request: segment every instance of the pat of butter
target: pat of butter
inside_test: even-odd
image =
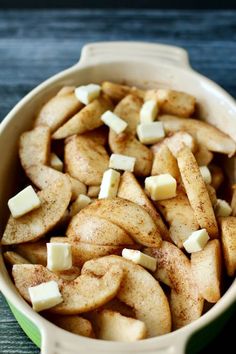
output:
[[[166,136],[165,135],[165,134],[162,122],[154,122],[150,123],[147,123],[138,125],[137,130],[137,134],[140,142],[144,144],[152,144],[156,143]]]
[[[99,194],[98,199],[107,198],[115,198],[117,194],[118,189],[120,180],[120,173],[112,169],[108,169],[110,170],[105,171],[103,175],[102,181]]]
[[[94,84],[88,84],[88,85],[77,87],[75,90],[75,95],[78,100],[84,104],[87,105],[95,99],[100,95],[101,87],[100,85]]]
[[[199,229],[201,230],[194,231],[187,239],[183,244],[184,247],[187,252],[190,253],[201,251],[205,246],[210,238],[206,230],[207,229]]]
[[[145,189],[147,190],[151,197],[151,199],[155,201],[168,199],[172,198],[176,196],[176,190],[177,184],[175,178],[174,178],[169,174],[162,174],[160,175],[148,177],[145,180]]]
[[[123,155],[119,154],[113,154],[110,156],[109,167],[110,168],[133,172],[136,159],[136,158]]]
[[[130,249],[124,248],[122,251],[122,257],[123,257],[150,270],[153,271],[155,271],[157,266],[157,260],[154,258],[141,252],[141,251]]]
[[[231,207],[225,200],[217,199],[217,201],[215,207],[214,206],[216,216],[221,217],[228,217],[232,213],[232,209]]]
[[[211,173],[208,167],[206,166],[201,166],[200,168],[199,166],[200,172],[201,174],[205,183],[210,184],[212,180]]]
[[[158,105],[156,101],[154,100],[149,100],[145,102],[141,108],[140,113],[140,122],[144,124],[147,123],[153,122],[155,119],[158,113]]]
[[[81,210],[91,203],[92,201],[88,196],[81,194],[80,194],[77,199],[73,202],[70,208],[70,216],[74,216],[76,214]]]
[[[63,171],[63,163],[59,157],[54,153],[51,153],[50,156],[50,166],[55,169],[61,172]]]
[[[112,129],[115,133],[119,134],[125,130],[128,125],[127,122],[126,122],[112,112],[110,111],[106,111],[106,112],[102,114],[101,119],[104,123]]]
[[[71,245],[68,243],[47,243],[47,268],[52,271],[60,271],[70,269],[72,266],[72,256]]]
[[[28,289],[33,308],[37,312],[45,310],[55,306],[64,301],[58,287],[58,285],[56,281],[49,281],[33,287],[29,287]]]
[[[17,218],[39,207],[40,207],[41,203],[39,198],[38,196],[31,185],[30,185],[17,194],[13,197],[9,199],[8,204],[9,210],[10,208],[11,213],[14,218]]]

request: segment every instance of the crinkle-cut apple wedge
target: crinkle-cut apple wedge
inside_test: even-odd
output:
[[[190,235],[194,231],[199,230],[199,225],[194,215],[194,213],[189,203],[187,196],[185,192],[180,185],[177,190],[177,195],[173,198],[159,201],[154,203],[162,214],[165,219],[169,225],[169,232],[171,240],[180,248],[183,248],[183,243]]]
[[[93,338],[95,337],[92,325],[90,321],[77,315],[63,315],[63,316],[50,313],[46,315],[46,318],[56,325],[63,329],[64,329],[72,333],[82,336]]]
[[[91,320],[96,336],[96,338],[104,340],[116,341],[125,342],[132,342],[146,338],[147,332],[146,326],[144,322],[128,317],[122,315],[118,312],[110,310],[94,310],[90,315]]]
[[[100,185],[102,180],[103,174],[108,168],[109,162],[109,157],[107,152],[103,146],[94,142],[93,140],[85,137],[81,135],[73,136],[67,139],[65,146],[65,162],[66,170],[72,177],[76,178],[87,185]]]
[[[108,110],[112,110],[113,106],[111,102],[107,97],[101,96],[93,101],[83,108],[63,125],[55,131],[52,137],[54,139],[63,139],[75,134],[82,134],[97,128],[103,125],[103,121],[100,119],[102,114]]]
[[[88,215],[81,213],[77,213],[72,219],[67,229],[66,234],[71,241],[80,242],[98,245],[115,246],[134,245],[134,242],[127,232],[115,224],[107,220],[94,215]]]
[[[221,233],[221,237],[223,253],[224,260],[228,276],[234,276],[236,269],[236,217],[230,216],[228,217],[223,217],[219,218]]]
[[[196,101],[195,97],[191,95],[184,92],[167,89],[159,89],[155,90],[148,90],[145,96],[145,100],[149,99],[153,99],[157,100],[161,113],[166,114],[171,114],[184,117],[190,117],[194,113]]]
[[[162,240],[159,232],[152,218],[146,210],[142,207],[130,201],[120,198],[116,198],[112,199],[105,199],[97,200],[92,203],[81,211],[80,213],[84,213],[86,215],[94,215],[106,219],[122,228],[138,243],[145,246],[154,247],[159,247]]]
[[[46,241],[44,240],[39,240],[41,241],[34,242],[30,242],[19,244],[14,246],[14,251],[15,251],[28,260],[33,264],[40,264],[44,266],[46,266],[47,262],[47,254]]]
[[[189,201],[194,213],[196,220],[201,228],[205,228],[212,239],[218,237],[218,228],[214,212],[210,198],[204,181],[195,158],[191,151],[188,147],[184,147],[184,148],[180,150],[177,156],[177,160],[180,172],[182,179]]]
[[[188,146],[191,150],[194,153],[198,148],[198,146],[194,138],[190,134],[185,132],[186,131],[179,131],[177,132],[172,134],[163,139],[162,141],[152,145],[151,150],[152,148],[153,153],[158,152],[160,148],[161,148],[163,144],[167,146],[173,155],[174,155],[175,157],[179,150],[181,150],[184,145]]]
[[[152,337],[171,332],[171,316],[168,301],[162,289],[159,284],[147,270],[136,264],[121,257],[112,255],[87,262],[82,269],[82,274],[96,273],[98,276],[114,265],[118,265],[124,270],[124,276],[119,290],[117,294],[117,298],[134,309],[135,315],[137,319],[144,322],[147,328],[147,336]]]
[[[121,255],[124,246],[119,245],[117,246],[115,245],[111,246],[103,245],[99,245],[88,243],[71,241],[68,237],[52,237],[49,242],[55,242],[70,243],[72,248],[72,252],[73,264],[75,266],[80,267],[86,262],[89,260],[96,258],[113,254],[120,255]],[[138,248],[133,246],[132,246],[132,248]],[[128,247],[130,246],[125,246]]]
[[[196,152],[194,154],[197,162],[199,166],[205,166],[209,165],[209,164],[212,160],[214,156],[213,153],[206,148],[205,145],[201,144],[198,144],[198,148]]]
[[[41,203],[40,207],[16,219],[14,219],[11,215],[7,224],[1,241],[3,245],[19,244],[24,242],[35,241],[41,238],[59,222],[63,216],[69,204],[71,197],[71,185],[68,177],[64,177],[59,179],[53,184],[41,191],[37,193]]]
[[[134,174],[126,170],[121,177],[118,191],[117,196],[135,203],[143,207],[149,214],[152,218],[158,229],[163,239],[170,240],[169,234],[168,230],[163,221],[161,217],[152,203],[149,199],[139,183],[135,177]]]
[[[51,132],[53,132],[56,130],[84,106],[75,96],[74,91],[68,90],[60,90],[58,94],[50,99],[50,100],[43,105],[38,114],[35,122],[35,126],[41,126],[41,125],[49,127]]]
[[[180,182],[181,178],[180,179],[180,174],[176,158],[174,156],[166,144],[162,144],[157,152],[154,153],[153,165],[152,166],[151,175],[153,176],[161,174],[169,174],[173,177],[179,182]]]
[[[152,165],[153,155],[150,149],[146,146],[145,146],[140,142],[137,139],[133,134],[125,131],[119,134],[116,133],[110,129],[109,136],[109,144],[110,148],[113,153],[125,155],[136,158],[134,170],[135,175],[144,177],[149,176],[151,171]]]
[[[145,91],[138,89],[135,87],[119,84],[107,81],[104,81],[102,84],[102,91],[106,94],[115,102],[117,102],[121,100],[126,96],[130,94],[132,94],[141,97],[141,98],[145,96]]]
[[[174,245],[168,242],[164,241],[159,249],[151,248],[146,249],[145,253],[157,259],[157,269],[153,276],[160,281],[171,287],[170,302],[170,307],[172,315],[173,329],[178,329],[192,322],[200,317],[202,313],[204,300],[200,295],[192,273],[190,262],[186,255]]]
[[[68,176],[71,183],[72,194],[72,198],[73,200],[77,198],[79,194],[86,194],[87,189],[86,185],[77,179],[72,177],[68,174],[64,174],[48,166],[42,165],[33,165],[29,167],[28,167],[25,172],[28,177],[39,189],[43,189],[48,187],[49,185],[54,183],[59,179],[65,177],[63,176]]]
[[[215,303],[219,300],[221,296],[220,292],[221,272],[221,253],[220,244],[219,240],[215,239],[208,242],[202,251],[196,252],[191,254],[191,265],[193,274],[201,296],[206,300],[211,303]]]
[[[143,100],[136,96],[132,95],[128,95],[122,99],[115,108],[114,110],[114,114],[115,114],[127,123],[128,125],[125,131],[130,132],[134,135],[136,135],[136,133],[137,127],[140,122],[140,111],[142,107],[143,101]]]
[[[88,274],[83,274],[72,281],[67,281],[63,280],[54,273],[51,272],[46,268],[41,265],[14,265],[12,272],[13,277],[16,286],[21,295],[30,303],[28,288],[52,280],[56,281],[58,283],[59,289],[63,298],[63,302],[50,309],[50,312],[65,315],[74,315],[93,310],[111,300],[116,295],[119,290],[124,273],[121,266],[117,265],[113,265],[101,274],[100,278],[97,277],[96,273],[91,272]]]
[[[37,126],[33,130],[27,131],[21,134],[19,141],[19,155],[22,167],[26,170],[29,166],[40,164],[47,164],[49,158],[50,148],[50,129],[46,126]]]
[[[30,263],[27,259],[23,257],[19,254],[17,252],[11,251],[7,251],[3,253],[3,256],[5,260],[9,265],[13,266],[15,264],[30,264]]]
[[[163,122],[164,128],[167,133],[173,133],[182,130],[192,135],[200,145],[204,145],[209,151],[216,152],[226,154],[230,157],[234,155],[236,148],[236,143],[227,135],[213,126],[203,121],[195,119],[191,119],[181,118],[174,116],[164,115],[157,118]]]

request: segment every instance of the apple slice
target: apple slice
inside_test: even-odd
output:
[[[67,237],[52,237],[49,242],[63,242],[70,243],[72,248],[72,251],[73,265],[77,267],[81,267],[83,264],[89,260],[96,258],[113,254],[120,255],[121,255],[124,246],[116,245],[111,246],[103,245],[99,245],[88,243],[72,241]]]
[[[63,139],[75,134],[82,134],[92,130],[99,127],[104,124],[100,118],[103,113],[108,110],[112,109],[112,104],[109,99],[107,99],[104,97],[99,97],[93,101],[83,108],[63,125],[52,135],[53,139]]]
[[[176,158],[173,155],[166,144],[162,144],[157,152],[155,152],[153,162],[151,173],[152,177],[153,176],[161,174],[169,174],[173,177],[178,181],[180,181],[180,174]]]
[[[138,243],[147,246],[152,247],[159,247],[161,243],[161,237],[153,220],[146,210],[142,207],[130,201],[124,199],[118,198],[112,199],[104,199],[98,200],[92,203],[80,212],[86,215],[94,215],[106,219],[122,228]]]
[[[121,257],[113,255],[86,262],[82,270],[82,274],[90,274],[90,272],[97,274],[99,276],[114,265],[116,265],[122,268],[124,272],[124,277],[120,288],[117,295],[118,299],[133,308],[137,319],[144,322],[147,328],[147,334],[149,338],[171,332],[171,319],[169,305],[166,297],[162,289],[159,284],[148,271],[136,264]]]
[[[74,178],[68,175],[58,171],[48,166],[42,165],[32,165],[26,169],[26,173],[30,180],[40,189],[44,189],[48,187],[50,185],[56,182],[57,180],[66,176],[68,176],[71,183],[72,193],[72,198],[73,200],[77,198],[79,194],[86,194],[86,189],[87,191],[86,185],[77,179]]]
[[[11,216],[10,216],[3,235],[2,244],[6,245],[23,243],[24,242],[35,241],[41,238],[57,224],[62,218],[69,204],[71,197],[71,185],[68,177],[60,178],[52,185],[42,191],[38,192],[38,196],[41,202],[41,206],[27,214],[15,219]]]
[[[213,208],[206,186],[195,158],[191,151],[188,147],[184,147],[183,149],[178,152],[177,159],[179,168],[183,182],[190,204],[193,209],[195,217],[200,227],[206,229],[208,233],[211,238],[218,238],[218,228]]]
[[[230,276],[234,276],[236,269],[236,236],[235,238],[236,230],[236,217],[230,216],[228,217],[223,217],[219,218],[220,225],[221,231],[221,238],[223,251],[223,255],[227,273]]]
[[[170,302],[170,307],[172,315],[173,329],[178,329],[192,322],[200,317],[202,315],[204,299],[200,296],[199,291],[194,279],[189,259],[185,255],[184,253],[171,243],[164,241],[159,249],[151,248],[146,249],[145,253],[157,259],[157,269],[153,276],[160,281],[171,287]]]
[[[25,300],[30,301],[28,288],[34,286],[53,280],[57,282],[61,294],[63,299],[63,302],[50,309],[50,312],[66,315],[74,315],[93,310],[114,298],[119,290],[123,275],[123,271],[121,266],[113,265],[98,278],[95,273],[91,272],[86,274],[81,275],[73,281],[65,281],[55,274],[51,272],[41,265],[30,265],[14,265],[13,268],[12,273],[15,284],[18,290]]]
[[[199,230],[199,225],[195,217],[192,209],[190,205],[187,197],[182,187],[179,186],[177,190],[177,196],[173,198],[159,201],[155,203],[165,219],[169,225],[169,232],[171,240],[180,248],[183,248],[183,243],[189,236],[193,231]]]
[[[59,128],[63,124],[71,117],[83,107],[83,104],[75,97],[74,91],[68,90],[60,90],[58,94],[50,99],[40,110],[36,118],[35,126],[48,126],[51,132],[53,132]]]
[[[221,255],[220,244],[219,240],[210,240],[207,244],[202,251],[196,252],[191,254],[191,265],[193,274],[201,296],[206,300],[211,303],[215,303],[219,300],[221,296],[220,291],[221,269]]]
[[[66,141],[65,150],[65,163],[67,172],[73,177],[79,180],[87,185],[100,185],[102,180],[103,174],[108,168],[109,162],[109,157],[105,149],[102,145],[96,143],[92,140],[81,135],[79,136],[73,136]]]
[[[134,245],[132,238],[127,234],[125,230],[105,219],[92,215],[88,215],[81,213],[79,213],[73,217],[67,229],[66,234],[71,241],[95,244],[96,245],[115,246]]]
[[[230,157],[234,155],[236,148],[236,143],[227,135],[213,126],[203,121],[195,119],[189,119],[168,115],[162,115],[158,119],[163,122],[166,133],[173,133],[182,130],[192,135],[200,145],[204,145],[207,149],[213,152],[217,152],[221,153],[226,154]]]
[[[121,177],[120,183],[117,196],[135,203],[143,207],[149,214],[152,218],[156,225],[158,230],[163,238],[170,241],[169,233],[167,228],[162,220],[161,216],[159,214],[156,209],[153,205],[140,185],[134,175],[131,172],[125,171]]]
[[[20,137],[19,144],[19,155],[22,166],[26,171],[29,166],[40,164],[45,164],[48,162],[50,151],[50,129],[45,126],[37,126],[33,130],[22,133]]]
[[[53,314],[48,314],[47,313],[46,318],[59,327],[68,331],[75,334],[86,337],[94,338],[94,334],[92,325],[89,320],[88,320],[76,315],[64,315],[64,316]]]

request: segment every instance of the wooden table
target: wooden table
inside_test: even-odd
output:
[[[236,98],[236,11],[206,11],[146,10],[50,10],[0,11],[0,120],[4,117],[15,104],[29,91],[45,79],[63,69],[67,68],[78,60],[82,46],[88,42],[110,40],[135,40],[166,43],[185,47],[189,52],[192,65],[195,69],[217,82]],[[40,352],[24,334],[17,324],[3,298],[0,295],[0,354],[35,354]],[[234,317],[216,340],[207,347],[202,353],[211,353],[223,343],[224,349],[227,343],[235,347],[233,336],[230,331],[235,325],[236,317]]]

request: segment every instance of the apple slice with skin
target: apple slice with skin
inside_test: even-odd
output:
[[[118,299],[133,308],[137,319],[144,322],[147,328],[147,336],[152,337],[171,332],[171,319],[169,305],[166,297],[162,289],[159,284],[148,271],[136,264],[121,257],[112,255],[110,256],[100,258],[86,262],[82,270],[82,274],[96,273],[98,276],[114,265],[119,265],[124,270],[124,277],[120,288],[117,294]]]
[[[163,221],[161,217],[152,203],[149,199],[144,191],[133,174],[129,171],[125,171],[121,177],[117,196],[135,203],[143,207],[149,214],[152,218],[156,225],[162,237],[166,240],[170,240],[169,234],[168,230]]]
[[[163,241],[161,246],[159,249],[151,248],[145,249],[145,253],[157,259],[157,269],[153,276],[160,281],[171,287],[170,302],[170,307],[172,315],[173,329],[178,329],[192,322],[200,317],[202,315],[204,299],[200,296],[199,291],[194,279],[189,259],[185,255],[182,251],[172,244],[166,241]]]
[[[46,282],[53,280],[57,282],[63,299],[62,303],[50,309],[50,312],[66,315],[74,315],[93,310],[114,298],[118,292],[123,276],[123,271],[121,267],[117,265],[113,265],[105,272],[99,278],[91,272],[88,274],[81,275],[72,281],[67,281],[63,280],[55,274],[51,272],[46,268],[40,265],[14,265],[12,272],[13,277],[16,286],[21,295],[30,303],[30,298],[28,288]]]
[[[153,220],[146,210],[142,207],[130,201],[124,199],[118,198],[112,199],[103,199],[95,201],[82,210],[80,213],[88,215],[94,215],[104,219],[108,220],[122,228],[138,243],[145,246],[155,247],[159,247],[162,240],[159,232]]]
[[[57,224],[62,218],[69,204],[71,197],[71,185],[68,177],[64,177],[59,179],[52,185],[42,191],[38,192],[38,196],[41,202],[41,206],[38,208],[16,219],[10,216],[3,235],[2,244],[7,245],[23,243],[24,242],[35,241],[41,238]]]
[[[202,251],[196,252],[191,254],[191,265],[193,274],[200,293],[202,297],[206,300],[211,303],[215,303],[219,300],[221,296],[220,292],[221,274],[221,253],[220,244],[219,240],[211,240],[207,244]]]

